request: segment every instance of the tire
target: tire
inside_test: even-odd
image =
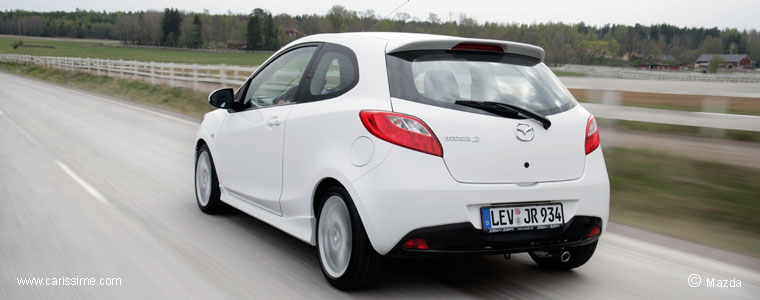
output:
[[[207,214],[220,214],[228,211],[228,206],[220,200],[220,192],[218,179],[215,170],[215,166],[209,150],[206,145],[202,145],[198,150],[196,154],[195,171],[195,189],[196,201],[201,211]]]
[[[588,245],[573,247],[569,247],[564,249],[570,253],[570,258],[567,262],[563,262],[556,257],[548,255],[543,251],[530,252],[529,255],[540,267],[552,270],[570,270],[581,266],[588,262],[593,255],[598,242],[598,240]]]
[[[381,266],[381,257],[375,251],[370,242],[354,205],[348,193],[342,188],[333,187],[326,190],[320,199],[321,203],[317,221],[317,249],[321,269],[328,282],[334,287],[341,290],[353,290],[365,288],[372,284]]]

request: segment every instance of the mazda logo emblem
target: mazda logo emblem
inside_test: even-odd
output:
[[[532,126],[528,124],[522,123],[520,123],[516,126],[515,131],[515,135],[517,139],[524,142],[528,142],[532,140],[534,137],[534,130]]]

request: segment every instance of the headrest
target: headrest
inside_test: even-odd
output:
[[[424,93],[426,97],[434,100],[450,102],[452,103],[456,100],[460,98],[459,87],[455,77],[450,71],[427,71],[424,75]]]

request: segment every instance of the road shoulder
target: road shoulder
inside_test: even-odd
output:
[[[710,258],[719,261],[743,267],[754,270],[760,270],[760,259],[724,250],[711,247],[696,243],[675,238],[660,234],[647,231],[618,223],[608,222],[608,230],[613,233],[644,241],[654,244],[697,255]]]

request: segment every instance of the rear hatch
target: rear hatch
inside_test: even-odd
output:
[[[519,55],[478,51],[428,50],[417,50],[388,54],[387,59],[393,111],[414,116],[427,124],[441,143],[445,163],[452,177],[458,181],[469,183],[528,183],[573,180],[582,176],[585,163],[585,131],[589,114],[577,105],[576,101],[547,67],[537,58]],[[548,119],[552,124],[547,128],[537,119],[523,113],[485,108],[476,108],[463,105],[464,101],[504,104],[525,109]]]
[[[570,180],[579,178],[583,172],[585,162],[584,143],[584,131],[588,115],[578,108],[548,117],[552,123],[551,127],[547,130],[531,119],[514,119],[460,111],[433,106],[392,98],[394,111],[415,116],[424,121],[436,135],[442,146],[444,161],[453,178],[460,182],[473,183],[526,183]],[[531,141],[523,141],[518,138],[516,130],[518,124],[525,124],[531,127],[534,135]]]

